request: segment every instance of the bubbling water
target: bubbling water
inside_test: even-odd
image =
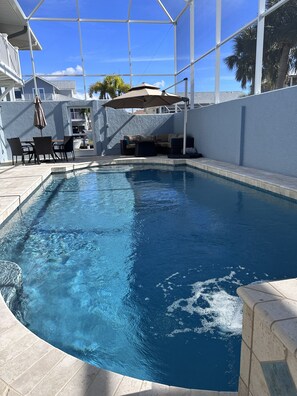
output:
[[[167,336],[173,336],[180,333],[191,332],[200,333],[212,333],[216,331],[225,336],[240,335],[242,327],[242,304],[240,298],[232,295],[222,288],[223,283],[230,282],[234,284],[240,284],[235,277],[235,272],[231,271],[229,275],[221,278],[215,278],[204,281],[198,281],[191,285],[191,296],[174,301],[167,309],[167,314],[177,316],[179,311],[187,313],[191,315],[197,315],[197,322],[199,326],[192,328],[180,328],[173,331]],[[179,323],[183,323],[182,318]]]

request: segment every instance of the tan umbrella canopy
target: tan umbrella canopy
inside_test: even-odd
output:
[[[174,104],[182,101],[185,102],[184,111],[184,120],[183,143],[183,156],[186,152],[186,140],[187,118],[187,106],[188,98],[179,96],[180,95],[169,94],[152,85],[151,85],[145,83],[141,85],[133,87],[127,93],[113,99],[102,105],[106,107],[111,107],[115,109],[132,108],[144,108],[165,106]],[[187,89],[184,90],[187,92]]]
[[[43,108],[42,107],[40,98],[37,96],[36,96],[34,101],[35,105],[34,118],[34,126],[40,129],[41,135],[42,137],[42,130],[47,124]]]
[[[185,100],[186,99],[178,95],[170,94],[166,93],[165,91],[161,91],[158,87],[144,83],[144,84],[131,88],[127,93],[117,97],[111,100],[103,105],[107,107],[111,107],[115,109],[130,108],[144,108],[164,106],[171,105]]]

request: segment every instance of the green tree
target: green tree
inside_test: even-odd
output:
[[[297,71],[297,0],[291,0],[282,6],[274,12],[268,15],[265,20],[265,35],[264,44],[263,67],[262,75],[263,79],[262,90],[265,91],[277,88],[281,88],[285,86],[287,76],[289,70]],[[254,25],[240,33],[234,40],[234,54],[223,59],[230,70],[236,69],[235,79],[240,82],[244,90],[249,82],[250,86],[250,93],[254,92],[255,57],[256,53],[256,37],[257,27]],[[277,0],[267,0],[266,7],[269,8],[279,1]]]
[[[224,59],[224,61],[229,69],[231,70],[235,69],[236,71],[235,77],[237,81],[241,82],[241,88],[246,89],[248,83],[250,83],[250,93],[254,92],[255,61],[256,45],[256,27],[252,26],[242,31],[239,35],[235,37],[234,42],[233,49],[234,53]]]
[[[266,29],[266,40],[269,48],[273,48],[276,53],[277,67],[277,74],[275,84],[277,89],[284,87],[289,68],[293,68],[296,72],[297,61],[296,57],[297,41],[297,0],[291,0],[279,8],[279,9],[267,16],[265,21]],[[279,1],[277,0],[267,0],[267,8],[271,7]]]
[[[107,75],[102,82],[99,81],[93,84],[89,87],[89,93],[90,97],[92,97],[94,93],[99,93],[99,98],[102,99],[106,99],[113,98],[122,94],[126,92],[130,89],[130,85],[125,83],[121,77],[117,75]]]

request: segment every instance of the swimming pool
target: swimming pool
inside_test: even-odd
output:
[[[236,390],[238,381],[241,320],[241,305],[235,291],[239,285],[262,280],[294,277],[297,208],[295,203],[194,170],[141,169],[137,166],[96,171],[78,172],[68,178],[56,178],[34,197],[1,231],[0,257],[17,263],[22,267],[24,280],[23,319],[30,329],[56,346],[82,359],[102,367],[131,376],[186,387],[223,390]]]

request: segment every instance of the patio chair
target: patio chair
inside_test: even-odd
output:
[[[17,158],[19,155],[22,159],[22,163],[25,164],[25,156],[29,156],[28,162],[32,161],[33,156],[36,164],[36,160],[35,149],[33,145],[25,143],[21,143],[20,139],[21,138],[17,137],[15,138],[8,138],[7,140],[10,146],[12,155],[12,163],[14,166],[14,157],[16,157],[16,164],[17,162]]]
[[[67,153],[72,153],[72,157],[74,161],[75,157],[74,150],[73,137],[73,136],[64,136],[64,142],[62,143],[54,143],[53,147],[54,151],[55,154],[60,153],[62,159],[63,157],[68,161]]]
[[[43,155],[45,161],[45,156],[48,155],[50,160],[50,155],[53,159],[55,163],[55,154],[54,154],[52,138],[51,136],[46,136],[44,137],[33,137],[35,148],[37,162],[40,163],[40,157],[38,156]]]

